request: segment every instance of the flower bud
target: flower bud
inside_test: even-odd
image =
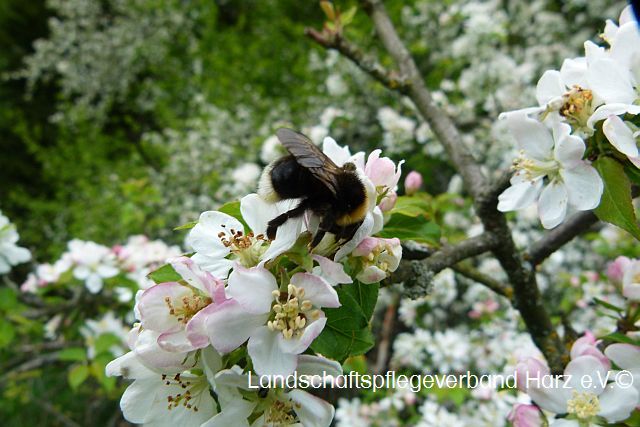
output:
[[[631,262],[631,260],[624,256],[618,256],[615,260],[608,265],[606,274],[611,281],[618,283],[622,282],[624,272]]]
[[[411,171],[407,176],[404,183],[405,189],[405,193],[408,195],[413,195],[419,190],[423,183],[423,179],[421,174],[415,171]]]
[[[512,423],[514,427],[538,427],[542,426],[542,421],[539,409],[535,405],[523,404],[517,403],[508,416],[508,420]]]
[[[398,197],[396,192],[394,191],[387,193],[387,194],[382,200],[379,205],[380,208],[382,212],[387,212],[391,210],[395,205]]]

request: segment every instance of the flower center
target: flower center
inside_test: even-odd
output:
[[[279,426],[284,426],[293,424],[296,420],[295,412],[294,414],[293,409],[293,403],[289,401],[290,402],[285,402],[277,400],[267,409],[265,420],[268,425]]]
[[[594,393],[588,392],[578,392],[574,390],[572,399],[568,400],[567,405],[567,412],[570,414],[575,414],[580,420],[586,420],[597,415],[600,409],[600,404],[598,398]]]
[[[280,331],[286,340],[295,337],[299,337],[308,323],[307,319],[316,320],[320,315],[320,310],[314,309],[310,300],[304,300],[305,290],[289,283],[287,292],[274,291],[273,295],[276,303],[272,306],[273,320],[268,320],[267,325],[271,331]]]
[[[246,267],[251,267],[257,265],[264,250],[263,245],[268,241],[263,234],[254,235],[253,231],[245,235],[241,230],[231,229],[227,231],[222,231],[218,233],[218,237],[225,247],[228,247],[232,253],[236,255],[241,264]],[[222,225],[223,229],[226,226]]]
[[[567,119],[569,123],[578,128],[585,128],[588,119],[592,112],[592,105],[593,95],[591,90],[584,89],[576,85],[574,85],[568,92],[563,95],[564,104],[560,108],[560,114]]]
[[[165,302],[169,309],[169,314],[176,317],[178,321],[186,325],[190,319],[198,312],[213,302],[210,297],[194,294],[191,295],[182,297],[179,301],[182,304],[175,305],[169,296],[164,298]]]
[[[171,395],[167,395],[167,409],[171,410],[179,406],[183,406],[188,409],[198,412],[199,409],[193,400],[195,395],[196,396],[208,387],[205,380],[204,382],[201,377],[191,377],[187,380],[183,379],[179,373],[172,377],[162,373],[162,379],[165,385],[170,386],[172,385],[177,386],[185,391]]]
[[[556,160],[552,160],[540,161],[528,158],[525,155],[524,150],[521,150],[518,157],[513,161],[513,169],[517,171],[522,172],[526,180],[532,181],[541,176],[547,176],[551,179],[556,176],[560,167]]]

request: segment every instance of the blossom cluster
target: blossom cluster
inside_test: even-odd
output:
[[[5,217],[0,210],[0,274],[4,274],[9,272],[13,266],[29,261],[31,258],[31,254],[29,250],[18,246],[19,235],[15,227],[6,216]]]
[[[571,427],[598,425],[602,422],[614,423],[626,420],[640,403],[640,346],[628,343],[614,343],[601,350],[595,337],[588,332],[584,336],[575,341],[570,352],[571,360],[567,365],[562,376],[552,376],[545,362],[535,358],[529,358],[519,363],[517,369],[519,383],[518,387],[529,395],[536,406],[525,404],[517,404],[509,416],[515,427],[533,427],[545,425]]]
[[[565,59],[560,70],[547,70],[537,83],[536,96],[539,106],[511,112],[502,115],[518,144],[520,155],[514,163],[515,173],[511,180],[511,186],[500,195],[498,209],[504,212],[526,208],[537,201],[538,213],[544,228],[553,228],[563,222],[569,209],[590,210],[599,206],[604,187],[603,179],[591,162],[595,159],[612,158],[624,165],[639,167],[637,143],[639,134],[637,122],[640,112],[637,76],[640,62],[640,32],[629,5],[621,14],[618,25],[608,20],[602,37],[608,46],[603,48],[590,41],[584,42],[585,55],[577,58]]]
[[[29,274],[26,280],[21,287],[22,292],[36,292],[47,289],[55,284],[66,283],[72,278],[81,281],[89,292],[93,294],[99,293],[103,288],[105,280],[121,275],[125,278],[135,283],[139,289],[147,289],[153,282],[146,278],[148,274],[159,266],[165,263],[167,259],[175,257],[183,253],[178,246],[170,246],[159,240],[149,240],[146,236],[136,235],[129,238],[126,244],[108,247],[92,241],[86,241],[75,239],[68,242],[67,249],[56,262],[38,264],[34,272]],[[128,301],[132,299],[132,291],[123,286],[119,286],[114,289],[121,299]]]
[[[350,286],[364,286],[377,295],[375,284],[385,278],[398,267],[402,252],[399,239],[373,237],[384,228],[384,212],[392,208],[401,167],[375,150],[367,158],[362,151],[354,154],[328,137],[323,142],[323,152],[339,166],[351,161],[367,192],[366,215],[350,241],[336,241],[329,232],[312,251],[307,247],[320,220],[311,211],[298,218],[291,218],[278,228],[273,241],[266,237],[268,221],[295,207],[296,199],[270,203],[254,192],[216,211],[203,212],[188,234],[186,243],[194,251],[191,257],[176,257],[153,274],[156,284],[137,294],[135,311],[138,322],[130,332],[128,343],[131,351],[107,365],[107,375],[117,375],[134,380],[122,397],[121,406],[125,417],[131,422],[149,424],[167,420],[187,426],[260,425],[287,425],[299,422],[306,426],[328,426],[333,419],[334,407],[303,390],[285,387],[256,390],[249,387],[248,374],[285,377],[294,373],[337,375],[342,372],[340,363],[308,352],[327,354],[341,346],[337,341],[318,351],[318,339],[331,321],[331,312],[350,303],[349,310],[363,310],[357,303],[340,296]],[[352,326],[341,317],[330,329]],[[209,389],[215,390],[215,400]]]

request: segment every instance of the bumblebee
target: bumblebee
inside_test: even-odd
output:
[[[264,200],[274,203],[281,200],[301,199],[296,207],[272,219],[268,224],[267,235],[268,239],[274,239],[278,228],[290,219],[302,216],[308,210],[320,218],[320,223],[309,248],[317,246],[327,232],[334,234],[337,242],[351,240],[367,214],[368,197],[365,185],[357,174],[355,164],[349,162],[339,167],[304,135],[293,130],[281,127],[276,133],[278,139],[290,154],[273,161],[265,168],[260,179],[258,193]]]

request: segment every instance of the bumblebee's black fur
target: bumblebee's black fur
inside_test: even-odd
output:
[[[350,240],[364,219],[368,202],[365,186],[357,174],[355,165],[348,163],[341,167],[336,165],[305,136],[289,129],[279,129],[277,134],[279,139],[291,154],[274,161],[264,170],[259,191],[264,198],[272,201],[301,198],[300,203],[293,209],[271,220],[268,225],[267,236],[271,239],[275,238],[277,228],[291,218],[299,217],[309,210],[321,218],[319,229],[310,246],[314,247],[319,243],[326,232],[334,233],[336,240]]]

